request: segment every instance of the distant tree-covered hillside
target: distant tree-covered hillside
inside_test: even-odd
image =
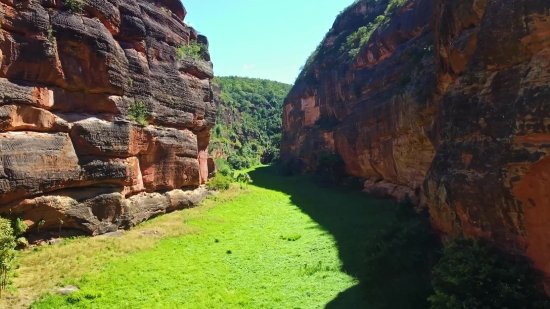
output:
[[[210,146],[210,153],[217,159],[225,159],[235,169],[240,169],[263,163],[270,163],[278,159],[281,139],[281,118],[283,101],[290,90],[291,85],[269,80],[237,77],[216,77],[215,82],[220,89],[216,89],[219,108],[217,118],[217,124],[213,130]]]

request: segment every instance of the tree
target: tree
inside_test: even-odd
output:
[[[16,255],[15,250],[16,244],[14,232],[10,220],[4,218],[0,218],[0,295],[7,287],[10,282],[10,277],[13,266],[13,264]]]

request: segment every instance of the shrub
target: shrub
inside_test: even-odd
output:
[[[148,114],[146,105],[143,102],[139,101],[134,101],[130,106],[128,117],[129,119],[137,122],[138,123],[143,126],[147,126],[149,124],[146,120]]]
[[[227,160],[227,161],[233,168],[237,170],[244,169],[251,167],[250,162],[244,157],[240,156],[235,153],[231,153]]]
[[[234,173],[234,171],[227,161],[221,158],[219,158],[215,160],[216,165],[218,168],[218,173],[224,176],[228,176],[233,177]]]
[[[28,227],[24,221],[19,217],[17,217],[12,220],[11,219],[11,224],[13,231],[13,235],[16,236],[20,236],[26,232],[28,228]]]
[[[249,174],[245,172],[240,172],[235,178],[236,181],[239,182],[249,184],[247,183],[252,183],[252,180]]]
[[[64,3],[65,7],[71,12],[77,14],[81,14],[83,13],[83,9],[84,3],[80,0],[65,0]]]
[[[391,17],[395,15],[399,9],[400,9],[409,1],[407,0],[391,0],[387,7],[385,11],[385,16],[387,16]]]
[[[216,176],[209,180],[208,184],[207,182],[207,187],[212,190],[216,190],[221,191],[229,189],[229,185],[230,186],[232,182],[232,178],[221,174],[217,174]]]
[[[474,241],[461,238],[457,238],[446,244],[442,258],[433,271],[434,276],[432,283],[436,293],[429,298],[431,309],[481,308],[488,309],[506,308],[511,309],[524,309],[549,308],[550,304],[541,290],[537,288],[537,282],[540,278],[525,258],[511,257],[503,255],[493,246],[481,240]]]
[[[203,52],[207,49],[206,45],[196,42],[198,41],[191,40],[188,45],[183,45],[179,46],[176,50],[178,60],[181,60],[187,57],[191,57],[195,60],[203,60]]]
[[[431,227],[427,211],[420,214],[415,213],[410,199],[405,199],[399,206],[395,221],[386,229],[377,234],[374,239],[368,242],[368,253],[365,263],[364,271],[361,275],[362,280],[368,288],[367,293],[376,301],[386,304],[390,308],[425,308],[429,305],[427,299],[433,292],[431,285],[431,270],[439,258],[439,242]],[[399,302],[407,300],[408,305]],[[391,294],[394,297],[386,297]]]
[[[249,174],[245,172],[241,172],[234,178],[236,182],[240,183],[242,188],[253,182],[252,179]]]
[[[9,220],[4,218],[0,218],[0,295],[7,287],[10,282],[10,275],[13,268],[13,264],[15,257],[15,251],[14,249],[16,245],[15,238],[13,231],[12,224]]]
[[[295,241],[299,240],[302,236],[301,234],[293,233],[295,234],[282,235],[281,234],[280,239],[288,241]]]

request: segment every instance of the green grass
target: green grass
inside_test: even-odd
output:
[[[76,284],[82,291],[68,297],[49,294],[33,304],[32,308],[133,308],[291,308],[379,308],[363,297],[365,293],[358,280],[368,253],[365,249],[369,241],[395,217],[395,203],[370,199],[359,193],[347,190],[317,187],[308,176],[284,177],[275,174],[273,167],[263,167],[249,173],[254,181],[243,194],[206,211],[202,215],[190,218],[186,222],[196,231],[187,235],[162,239],[152,248],[106,260],[103,268],[79,278],[65,280],[64,284]],[[147,225],[150,230],[155,228],[154,222]]]

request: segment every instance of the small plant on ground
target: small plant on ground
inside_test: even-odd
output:
[[[252,179],[249,174],[245,172],[241,172],[235,177],[235,181],[239,183],[241,186],[241,188],[245,187],[249,184],[253,182]]]
[[[305,264],[305,265],[301,267],[301,274],[304,275],[310,276],[316,273],[326,271],[332,271],[335,269],[334,268],[327,265],[323,265],[322,261],[320,261],[316,264],[312,264],[312,265]]]
[[[27,231],[28,227],[24,221],[19,217],[15,217],[15,218],[11,220],[12,230],[13,228],[13,234],[16,236],[20,236],[24,234]]]
[[[195,60],[203,60],[203,53],[206,49],[206,45],[196,42],[198,41],[191,40],[188,45],[183,45],[179,46],[176,50],[177,54],[177,60],[181,60],[187,57],[190,57]]]
[[[282,235],[281,234],[280,239],[288,241],[296,241],[300,239],[302,237],[301,234],[293,233],[295,234]]]
[[[129,119],[137,122],[138,123],[143,126],[147,126],[149,124],[146,120],[148,114],[146,105],[143,102],[139,101],[134,101],[130,106],[128,117]]]
[[[64,3],[65,7],[71,12],[77,14],[82,14],[83,12],[84,3],[80,0],[65,0]]]
[[[208,189],[214,190],[221,191],[229,189],[230,186],[232,182],[232,177],[223,175],[222,174],[218,174],[210,180],[207,184]]]
[[[11,224],[13,232],[13,234],[16,239],[16,246],[21,248],[22,247],[26,247],[29,245],[28,241],[25,237],[21,236],[27,231],[28,227],[24,221],[20,218],[20,217],[16,216],[11,219]]]
[[[481,240],[469,240],[462,238],[457,238],[446,244],[442,258],[433,271],[434,278],[432,283],[436,293],[428,299],[431,303],[431,309],[450,309],[475,308],[498,309],[502,308],[515,309],[535,309],[550,308],[550,303],[542,291],[537,285],[541,278],[539,274],[534,271],[530,262],[523,258],[506,256],[491,245]]]
[[[4,218],[0,218],[0,296],[10,283],[10,279],[16,254],[14,249],[16,245],[14,232],[10,220]]]

